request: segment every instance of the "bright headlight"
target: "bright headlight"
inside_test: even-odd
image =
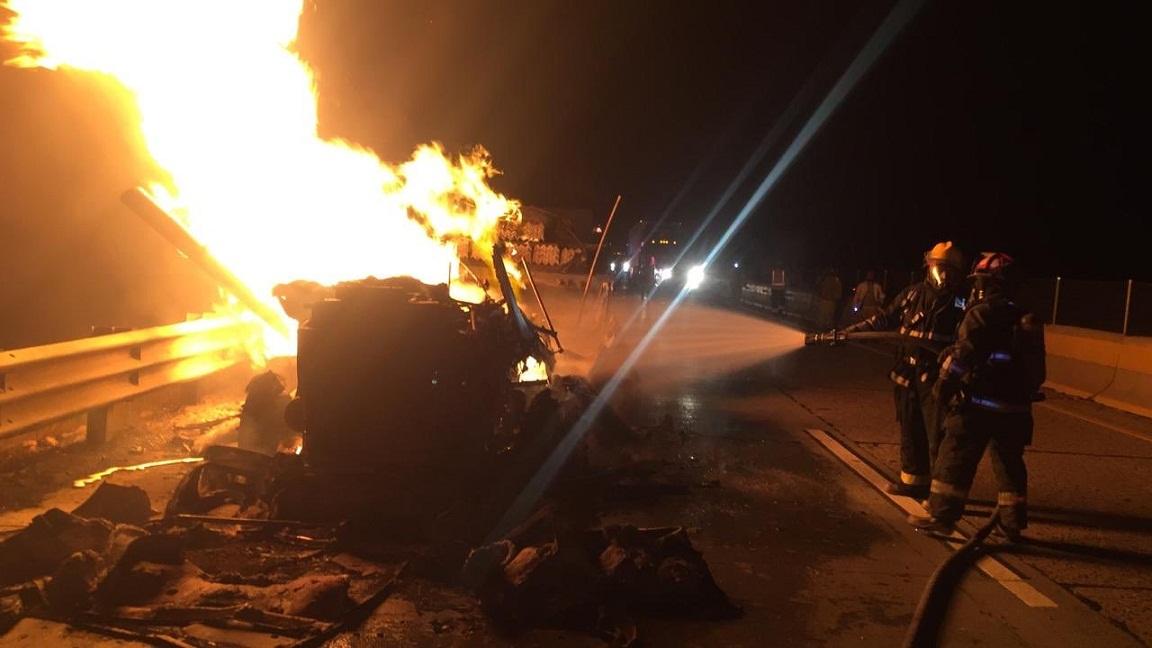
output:
[[[673,277],[673,267],[665,267],[667,268],[662,268],[657,271],[658,278],[662,281],[671,280]]]
[[[689,270],[686,276],[685,283],[686,288],[690,290],[698,288],[705,280],[705,265],[696,265]]]

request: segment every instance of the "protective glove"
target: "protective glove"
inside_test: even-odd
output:
[[[960,383],[954,380],[946,380],[941,378],[936,381],[932,388],[931,393],[936,402],[943,405],[950,405],[959,393],[961,388]]]

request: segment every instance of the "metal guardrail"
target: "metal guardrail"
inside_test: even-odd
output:
[[[116,402],[135,397],[166,386],[201,378],[235,364],[246,358],[244,343],[259,333],[256,325],[231,318],[211,318],[152,328],[105,335],[22,349],[0,351],[0,439],[11,438],[43,424],[89,412],[89,439],[93,437],[93,413],[97,414],[96,428],[102,427],[99,417],[102,409]]]
[[[1021,288],[1021,296],[1027,298],[1027,304],[1033,311],[1046,317],[1048,323],[1113,332],[1128,336],[1152,336],[1152,283],[1133,281],[1093,281],[1057,277],[1053,279],[1026,280]]]
[[[775,312],[798,319],[806,319],[812,315],[813,304],[812,295],[808,292],[792,290],[760,284],[747,283],[741,287],[739,299],[744,305]]]

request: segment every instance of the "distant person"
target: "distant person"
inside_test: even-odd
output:
[[[855,288],[852,301],[852,308],[854,321],[866,320],[876,314],[882,307],[885,301],[885,294],[880,283],[875,280],[875,271],[868,270],[864,279]]]
[[[845,333],[869,331],[895,331],[904,336],[897,348],[896,363],[889,375],[895,386],[895,404],[901,439],[901,464],[900,481],[889,486],[887,492],[923,500],[928,497],[933,465],[942,434],[940,405],[931,391],[939,371],[938,352],[955,340],[955,332],[964,312],[957,304],[957,291],[963,275],[963,256],[951,241],[939,243],[924,254],[925,278],[901,291],[889,305],[867,319],[846,328]]]
[[[778,311],[782,311],[786,305],[787,283],[786,276],[786,272],[784,268],[772,268],[770,272],[770,285],[769,306]]]
[[[934,468],[927,508],[928,516],[910,516],[909,521],[919,530],[950,534],[963,511],[977,468],[986,448],[991,448],[991,463],[998,488],[999,532],[1011,540],[1018,540],[1027,523],[1027,473],[1023,450],[1031,443],[1033,431],[1032,405],[1045,379],[1046,365],[1043,326],[1039,319],[1013,302],[1015,288],[1013,259],[1005,253],[987,253],[973,266],[971,291],[956,342],[945,350],[934,392],[948,407],[944,425],[945,433]]]
[[[821,328],[830,328],[836,325],[838,311],[843,294],[843,287],[836,270],[832,268],[827,271],[817,285],[817,300],[815,318]]]

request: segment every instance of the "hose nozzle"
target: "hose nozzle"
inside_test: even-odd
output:
[[[815,345],[822,344],[830,346],[836,346],[844,343],[848,335],[842,330],[834,329],[826,332],[810,333],[805,335],[805,345]]]

